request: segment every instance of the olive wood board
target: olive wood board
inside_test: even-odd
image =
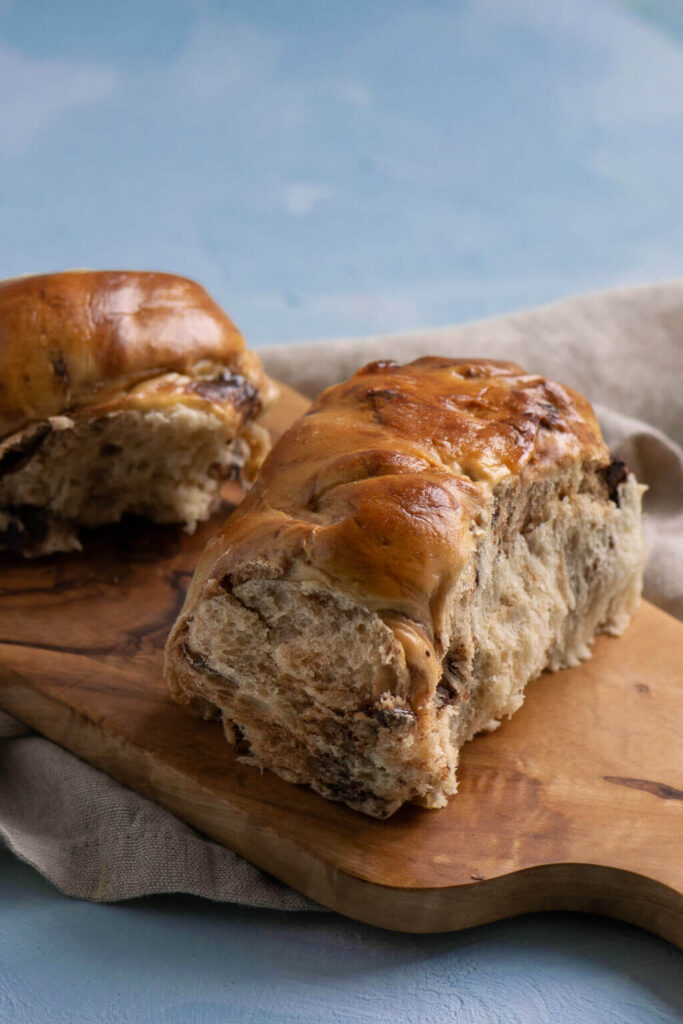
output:
[[[320,903],[358,920],[396,930],[426,932],[460,929],[526,912],[563,909],[602,913],[640,925],[683,947],[683,625],[645,602],[622,638],[598,637],[592,659],[573,669],[543,675],[529,685],[524,707],[495,732],[477,737],[462,750],[458,794],[439,812],[406,806],[387,821],[375,820],[237,761],[218,724],[205,722],[170,701],[162,681],[162,652],[167,632],[179,611],[201,549],[221,520],[220,514],[190,537],[177,529],[133,521],[94,531],[86,538],[83,553],[25,561],[0,559],[0,707]],[[307,406],[304,398],[285,387],[268,423],[275,436]],[[234,484],[226,497],[240,500]]]

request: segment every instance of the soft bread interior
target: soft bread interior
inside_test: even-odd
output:
[[[178,404],[163,410],[123,410],[96,418],[56,416],[27,430],[21,438],[5,448],[0,463],[0,547],[11,547],[28,556],[80,548],[78,529],[119,521],[126,512],[141,515],[160,523],[181,522],[192,533],[198,522],[207,518],[219,502],[222,482],[229,477],[251,476],[261,462],[268,445],[266,432],[259,425],[249,424],[238,439],[232,440],[227,427],[212,414]]]
[[[527,482],[519,478],[491,492],[486,512],[479,524],[473,564],[462,575],[469,583],[450,595],[449,633],[436,640],[444,655],[429,704],[416,710],[405,699],[408,668],[403,647],[380,613],[336,592],[298,579],[249,579],[245,582],[218,581],[174,639],[172,684],[179,699],[198,701],[205,712],[216,709],[239,755],[294,782],[306,783],[325,796],[378,817],[388,816],[407,799],[438,808],[455,789],[459,747],[479,731],[493,729],[522,705],[525,685],[544,669],[575,665],[588,656],[595,632],[621,633],[638,603],[644,554],[640,522],[641,487],[629,476],[610,500],[601,470],[574,468],[550,479]]]
[[[480,731],[494,729],[523,704],[525,685],[545,669],[555,670],[576,665],[590,657],[590,647],[597,632],[622,633],[640,600],[644,551],[640,520],[641,488],[631,476],[620,489],[619,504],[596,497],[597,478],[590,475],[581,481],[566,477],[550,482],[538,482],[525,491],[521,481],[496,496],[493,507],[494,526],[482,537],[477,556],[478,584],[470,600],[456,613],[454,634],[443,662],[443,674],[435,698],[445,710],[451,709],[451,739],[458,747]]]

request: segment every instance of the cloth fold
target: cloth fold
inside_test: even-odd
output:
[[[259,349],[268,372],[310,396],[349,375],[363,363],[383,357],[404,361],[428,354],[507,359],[581,390],[594,403],[607,443],[648,487],[644,503],[648,561],[645,578],[645,597],[683,620],[683,280],[652,286],[616,290],[570,299],[536,310],[448,328],[394,335]],[[0,836],[18,856],[30,863],[68,895],[92,900],[115,901],[160,892],[185,892],[220,901],[285,910],[323,909],[220,845],[204,837],[167,812],[0,712]]]

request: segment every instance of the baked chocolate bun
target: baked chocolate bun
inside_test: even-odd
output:
[[[227,736],[243,759],[373,816],[386,817],[407,801],[440,808],[455,791],[459,748],[479,731],[494,729],[522,705],[526,683],[544,670],[572,666],[588,656],[596,632],[622,633],[639,601],[644,554],[640,510],[642,489],[623,463],[611,458],[589,403],[573,390],[505,362],[424,357],[404,367],[392,362],[371,363],[346,382],[326,390],[276,444],[245,501],[206,548],[167,646],[166,677],[174,696],[222,718]]]
[[[190,531],[218,505],[222,481],[228,476],[252,478],[268,449],[268,435],[255,421],[273,389],[233,322],[198,284],[175,275],[155,273],[71,271],[13,279],[0,283],[0,545],[30,556],[80,548],[79,528],[118,521],[125,512],[139,514],[160,522],[180,522]]]

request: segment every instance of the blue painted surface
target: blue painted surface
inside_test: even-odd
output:
[[[144,1024],[215,1024],[227,1022],[277,1022],[283,1024],[349,1024],[397,1021],[424,1024],[548,1024],[598,1024],[675,1024],[683,1011],[683,960],[673,947],[637,929],[581,915],[537,915],[450,935],[411,936],[388,933],[326,914],[292,914],[247,910],[186,897],[162,897],[110,907],[67,900],[27,867],[0,850],[0,1019],[7,1024],[137,1022]]]
[[[252,344],[444,324],[608,285],[675,276],[683,272],[683,5],[677,0],[564,0],[559,4],[542,0],[349,0],[343,4],[310,0],[112,0],[0,0],[0,276],[66,266],[156,267],[195,275],[227,306]]]
[[[581,290],[679,275],[683,272],[683,5],[665,0],[460,2],[249,0],[111,0],[0,0],[0,276],[71,266],[159,268],[197,277],[226,305],[253,344],[440,324],[536,303]],[[437,1022],[670,1022],[683,1020],[682,956],[652,935],[612,922],[564,915],[525,918],[453,936],[399,937],[327,915],[293,915],[248,911],[175,896],[116,907],[76,903],[61,896],[31,870],[0,850],[0,1022],[44,1022],[404,1021]]]

